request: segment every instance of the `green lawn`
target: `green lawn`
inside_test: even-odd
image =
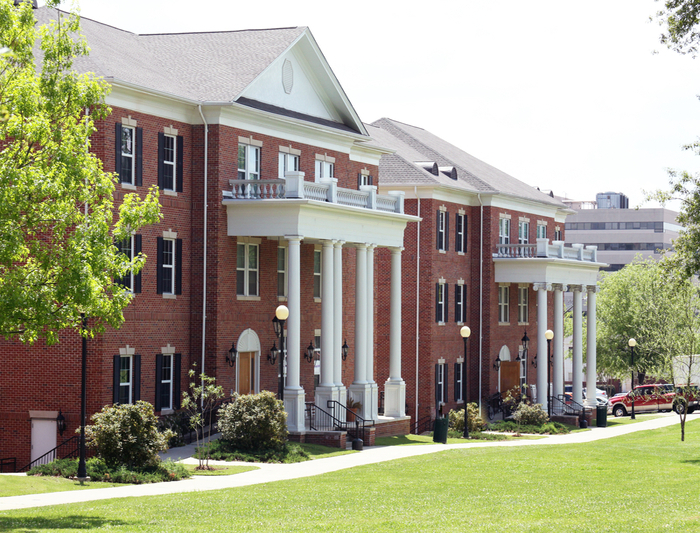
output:
[[[123,486],[123,484],[99,482],[86,482],[82,485],[77,481],[55,477],[27,476],[23,475],[17,476],[0,475],[0,497],[33,494],[39,494],[53,492]]]
[[[688,422],[686,441],[681,444],[679,426],[643,432],[586,444],[478,448],[455,450],[346,470],[310,478],[211,492],[103,501],[0,513],[0,531],[83,531],[88,528],[120,532],[201,531],[213,532],[248,531],[345,531],[390,532],[405,531],[608,532],[700,531],[700,513],[695,509],[694,496],[700,477],[700,421]]]
[[[198,465],[194,464],[186,464],[185,468],[194,475],[214,476],[227,475],[232,475],[258,469],[260,467],[243,465],[219,465],[209,464],[214,469],[210,470],[197,470]]]

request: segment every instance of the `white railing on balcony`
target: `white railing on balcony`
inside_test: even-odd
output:
[[[319,183],[304,181],[304,172],[288,172],[284,179],[262,180],[228,180],[232,190],[223,192],[224,199],[248,200],[279,199],[306,199],[380,211],[392,213],[404,213],[404,193],[400,191],[389,191],[387,195],[377,195],[377,186],[361,186],[360,190],[337,188],[337,178],[322,178]]]
[[[584,244],[573,244],[569,247],[566,247],[563,241],[554,241],[550,244],[547,238],[537,238],[537,244],[498,244],[496,247],[496,252],[492,254],[494,258],[555,258],[591,262],[597,262],[597,246],[590,245],[584,247]]]

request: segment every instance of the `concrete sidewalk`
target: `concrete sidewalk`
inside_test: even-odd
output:
[[[680,423],[676,414],[667,414],[652,420],[608,428],[593,428],[589,431],[564,435],[549,436],[535,440],[501,441],[488,441],[460,444],[408,445],[365,448],[362,452],[292,464],[254,464],[260,469],[229,476],[197,476],[183,481],[61,492],[0,498],[0,511],[108,499],[224,489],[313,476],[349,468],[403,458],[429,454],[451,449],[485,447],[502,447],[582,443],[601,440],[639,431],[664,427]],[[194,464],[198,461],[192,457],[194,445],[170,450],[164,457]],[[209,461],[213,464],[252,464]]]

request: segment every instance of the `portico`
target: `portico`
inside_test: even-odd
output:
[[[586,377],[589,388],[596,386],[596,296],[598,270],[606,265],[597,261],[597,247],[573,244],[571,248],[566,248],[563,241],[555,241],[550,244],[548,239],[537,239],[537,245],[524,244],[500,246],[493,255],[496,283],[507,283],[530,284],[537,293],[537,350],[536,401],[546,407],[548,382],[547,373],[547,342],[544,333],[551,327],[548,323],[548,294],[553,293],[553,324],[552,395],[556,397],[564,393],[564,317],[563,292],[573,292],[573,401],[584,404],[582,379],[583,357],[583,292],[588,294],[588,324]],[[595,395],[588,395],[585,405],[596,406]]]

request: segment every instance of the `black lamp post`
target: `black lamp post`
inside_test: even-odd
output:
[[[278,395],[280,400],[284,401],[284,372],[285,350],[285,346],[284,325],[289,315],[289,309],[283,305],[277,307],[273,321],[273,326],[276,334],[280,341],[279,373]],[[272,348],[276,349],[276,346]]]
[[[226,360],[227,364],[231,367],[234,367],[236,362],[237,350],[235,346],[235,341],[234,341],[226,356]]]
[[[551,368],[553,364],[551,357],[551,342],[554,336],[553,331],[548,329],[545,333],[545,337],[547,341],[547,392],[548,414],[551,418],[552,413],[551,410],[552,407],[551,402],[550,392],[551,376]]]
[[[502,362],[500,358],[500,353],[498,353],[493,366],[496,371],[500,370],[501,362]]]
[[[636,419],[635,414],[635,408],[634,377],[634,349],[637,343],[634,338],[629,338],[628,344],[631,350],[631,391],[630,391],[632,403],[631,408],[631,418],[632,420]]]
[[[521,340],[523,351],[522,364],[523,362],[523,375],[525,375],[527,367],[526,366],[529,344],[529,338],[525,329],[524,334]],[[525,385],[524,380],[521,384],[521,395],[525,395],[526,391],[525,390]]]
[[[63,433],[66,429],[67,425],[66,420],[61,410],[59,410],[59,414],[56,419],[57,424],[57,428],[61,437],[62,437]]]
[[[82,361],[81,406],[79,456],[79,461],[77,475],[78,479],[81,483],[90,479],[87,474],[86,465],[85,430],[86,416],[86,377],[87,355],[87,318],[83,312],[81,315],[82,323],[81,331],[82,335]]]
[[[275,365],[279,354],[279,350],[277,348],[276,343],[273,343],[273,347],[270,350],[267,357],[268,362],[272,365]]]
[[[313,341],[311,341],[305,352],[304,356],[307,361],[308,362],[312,362],[314,358],[315,352],[315,347],[313,343]]]
[[[471,333],[469,326],[463,326],[460,330],[460,334],[463,338],[464,350],[464,370],[462,378],[463,384],[464,415],[464,431],[463,436],[466,440],[469,438],[468,427],[468,385],[467,372],[468,366],[467,345],[467,341]]]
[[[341,348],[342,358],[343,361],[346,361],[348,355],[349,349],[348,344],[347,346],[347,342],[345,339],[344,343]]]

